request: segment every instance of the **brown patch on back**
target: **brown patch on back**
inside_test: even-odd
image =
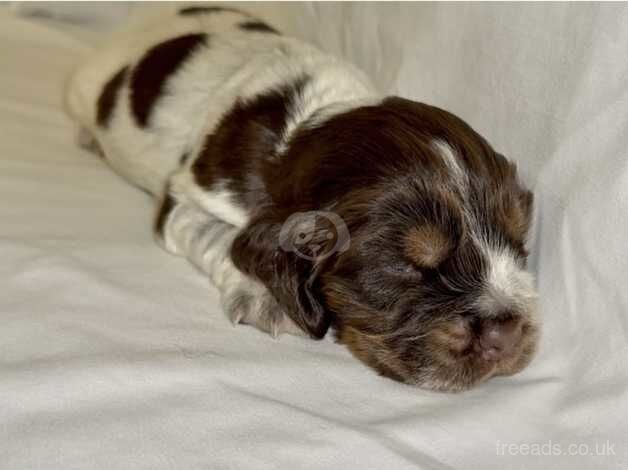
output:
[[[232,8],[227,7],[209,6],[194,6],[190,7],[183,8],[178,11],[179,15],[184,16],[193,16],[207,14],[226,12],[237,13],[242,14],[248,16],[247,14],[239,10]]]
[[[404,242],[405,253],[413,262],[422,267],[431,268],[436,268],[449,254],[454,247],[454,243],[449,236],[444,233],[441,229],[433,225],[427,224],[416,226],[411,228],[406,235]]]
[[[204,188],[209,188],[218,181],[227,180],[229,187],[246,207],[259,207],[267,197],[267,180],[264,169],[272,162],[278,144],[281,138],[294,102],[307,81],[308,77],[303,77],[246,101],[238,101],[225,115],[215,129],[213,133],[207,136],[203,149],[192,165],[191,169],[197,183]],[[271,184],[276,185],[283,183],[273,178]]]
[[[171,39],[152,47],[144,56],[134,69],[131,79],[130,87],[131,93],[131,108],[137,124],[141,127],[147,127],[152,110],[163,93],[167,80],[199,46],[207,44],[207,34],[190,34]]]
[[[107,128],[110,121],[117,102],[117,98],[121,87],[123,83],[128,70],[128,66],[125,66],[116,73],[105,85],[97,102],[97,110],[96,123],[100,126]]]
[[[267,24],[261,21],[257,20],[252,20],[239,24],[239,27],[244,30],[249,31],[259,32],[273,34],[280,34],[278,31]]]

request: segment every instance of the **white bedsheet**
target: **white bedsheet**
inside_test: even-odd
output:
[[[524,179],[535,189],[538,212],[532,248],[532,267],[537,273],[545,328],[540,353],[528,369],[515,377],[495,379],[465,394],[450,395],[425,392],[376,376],[328,338],[321,343],[287,336],[277,341],[248,327],[233,328],[218,308],[216,293],[190,265],[157,249],[150,236],[151,201],[113,175],[98,159],[74,146],[74,127],[60,110],[62,80],[86,51],[91,33],[15,17],[0,7],[0,469],[255,469],[552,468],[628,468],[628,104],[628,7],[620,4],[352,4],[259,5],[287,28],[359,63],[387,90],[447,108],[465,118],[505,154],[519,162]]]

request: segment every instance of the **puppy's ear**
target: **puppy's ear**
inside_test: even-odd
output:
[[[509,237],[514,241],[524,244],[527,238],[532,219],[534,193],[522,188],[516,188],[516,190],[508,193],[502,199],[498,217],[501,219],[501,223]]]
[[[254,219],[234,240],[231,250],[231,257],[237,268],[246,274],[260,280],[269,290],[279,304],[296,324],[314,338],[321,339],[330,327],[331,318],[323,303],[318,283],[325,261],[321,256],[316,256],[328,241],[325,230],[316,226],[316,222],[296,223],[294,219],[283,220],[275,215],[264,215]],[[305,250],[306,246],[316,246],[315,253]]]
[[[530,190],[524,189],[520,195],[519,199],[522,209],[524,215],[525,225],[525,230],[527,234],[532,220],[532,215],[534,207],[534,195]]]

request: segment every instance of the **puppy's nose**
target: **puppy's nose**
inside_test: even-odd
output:
[[[511,317],[505,320],[495,319],[487,319],[482,321],[479,336],[479,344],[482,356],[485,360],[494,361],[501,359],[510,355],[519,343],[521,339],[522,331],[522,326],[520,318],[516,317]]]

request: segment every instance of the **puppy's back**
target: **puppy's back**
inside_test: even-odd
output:
[[[317,127],[332,116],[357,106],[381,101],[366,76],[349,64],[296,39],[283,36],[266,24],[244,13],[221,9],[192,7],[142,23],[119,34],[85,63],[72,78],[67,97],[69,111],[96,140],[108,163],[126,179],[156,196],[161,201],[155,219],[156,238],[168,251],[185,255],[217,283],[242,277],[242,273],[229,267],[229,250],[237,229],[245,226],[263,201],[257,195],[278,183],[272,178],[265,178],[263,169],[281,167],[292,137],[299,129]],[[257,321],[268,331],[267,315],[260,314]]]
[[[184,155],[189,155],[237,98],[254,94],[276,82],[301,72],[302,66],[284,58],[295,53],[305,59],[317,54],[317,50],[296,40],[283,37],[271,27],[244,12],[216,7],[189,7],[144,18],[114,35],[105,45],[94,52],[71,76],[66,92],[66,111],[96,139],[107,160],[116,171],[133,183],[157,195],[161,191],[168,175],[176,168]]]

